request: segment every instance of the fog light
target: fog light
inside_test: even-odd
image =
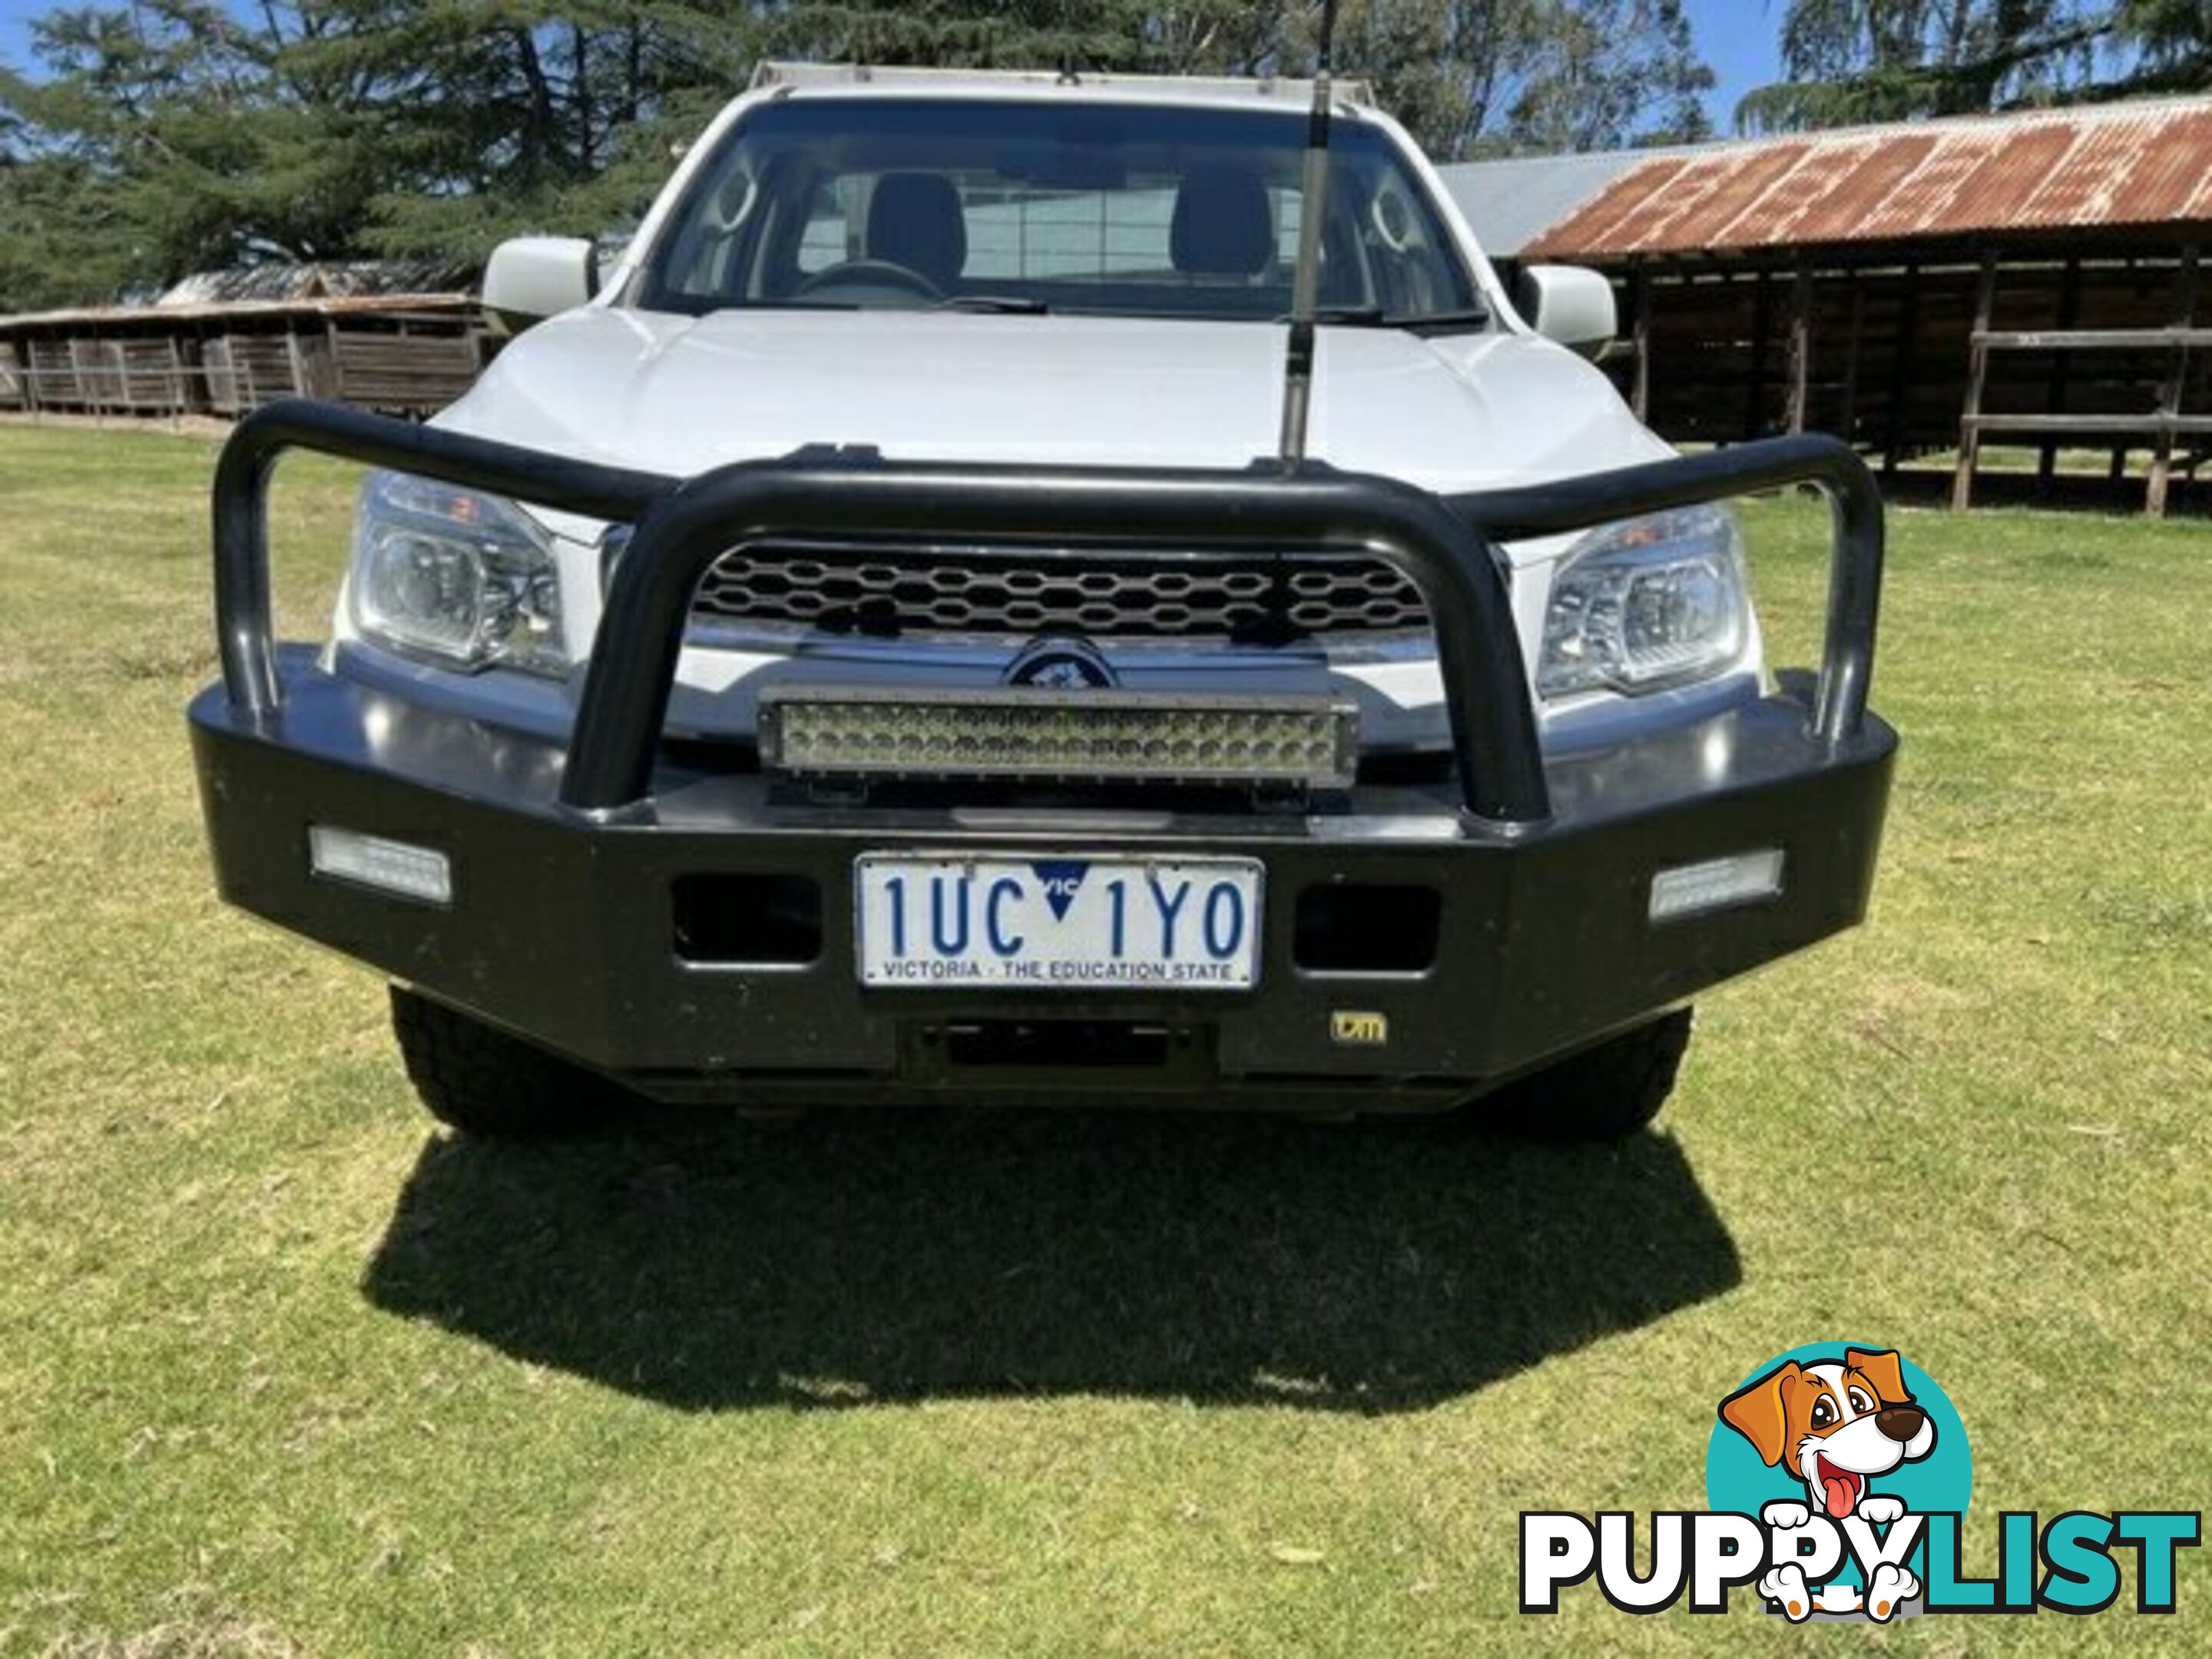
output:
[[[1770,848],[1658,871],[1652,878],[1648,919],[1658,922],[1770,900],[1779,896],[1783,889],[1784,849]]]
[[[1021,688],[945,691],[785,687],[762,694],[758,732],[763,761],[769,769],[799,776],[870,776],[908,779],[1012,778],[1347,786],[1358,766],[1357,710],[1353,704],[1328,696],[1194,696],[1103,690],[1062,693]]]
[[[449,906],[452,901],[451,866],[447,855],[437,850],[341,829],[315,824],[309,829],[310,867],[314,873],[437,906]]]

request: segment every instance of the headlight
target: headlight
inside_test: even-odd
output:
[[[1750,637],[1750,623],[1739,531],[1734,514],[1722,507],[1697,507],[1626,521],[1589,532],[1565,555],[1552,584],[1537,680],[1540,695],[1550,699],[1601,688],[1637,694],[1706,678],[1741,658]]]
[[[496,665],[557,676],[568,671],[558,579],[548,534],[509,501],[410,475],[378,471],[364,484],[354,539],[350,594],[354,624],[365,635],[401,652],[467,671]]]

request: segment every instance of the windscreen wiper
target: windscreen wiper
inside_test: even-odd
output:
[[[1492,314],[1485,307],[1475,307],[1418,313],[1392,313],[1376,305],[1322,307],[1316,313],[1316,321],[1322,325],[1369,326],[1401,330],[1424,337],[1476,331],[1487,326]]]
[[[943,311],[957,311],[1002,314],[1042,315],[1049,313],[1047,301],[1030,296],[985,294],[952,295],[938,301],[930,308]]]

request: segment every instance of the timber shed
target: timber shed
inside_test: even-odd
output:
[[[2212,283],[2199,273],[2212,252],[2212,96],[1911,123],[1649,151],[1470,164],[1443,172],[1486,248],[1502,262],[1590,264],[1615,280],[1625,334],[1607,362],[1640,414],[1670,441],[1717,443],[1809,428],[1843,435],[1893,473],[1933,459],[1951,468],[1953,501],[1966,506],[1990,448],[2027,450],[2040,489],[2086,451],[2115,480],[2142,457],[2148,510],[2160,514],[2212,453]]]
[[[276,398],[301,394],[331,398],[399,415],[428,415],[459,396],[472,383],[490,351],[476,301],[465,290],[472,271],[422,262],[362,262],[340,265],[260,267],[192,276],[149,305],[97,307],[0,317],[0,410],[103,415],[234,416]]]

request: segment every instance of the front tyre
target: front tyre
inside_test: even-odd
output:
[[[514,1139],[549,1138],[600,1127],[612,1116],[619,1092],[607,1079],[459,1012],[395,984],[391,988],[392,1024],[410,1079],[425,1107],[437,1120],[470,1136]]]
[[[1622,1140],[1651,1122],[1670,1094],[1692,1032],[1692,1010],[1684,1008],[1605,1041],[1524,1078],[1477,1102],[1474,1109],[1495,1127],[1525,1138],[1553,1141]]]

